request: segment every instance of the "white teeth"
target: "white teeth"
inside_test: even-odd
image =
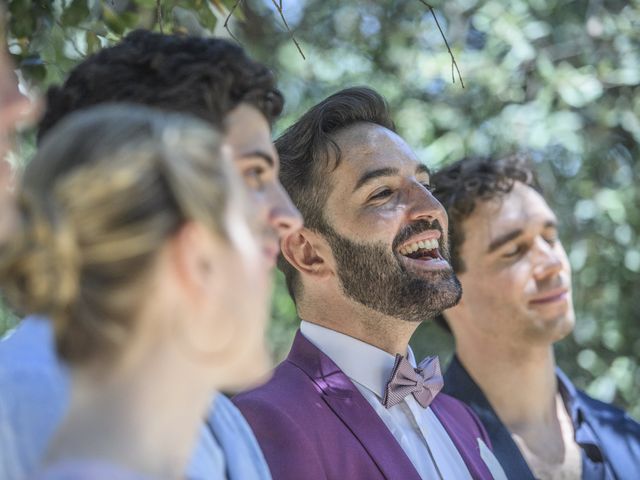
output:
[[[426,240],[412,243],[403,247],[398,252],[403,255],[408,255],[420,249],[434,250],[438,248],[438,239],[432,239],[430,240]]]

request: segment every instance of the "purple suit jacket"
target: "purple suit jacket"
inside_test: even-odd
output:
[[[330,359],[298,332],[288,357],[276,368],[273,378],[265,385],[237,396],[233,400],[252,427],[265,456],[274,480],[292,479],[334,480],[353,479],[387,479],[420,480],[420,476],[392,434],[371,406],[349,379]],[[460,401],[441,393],[430,406],[449,434],[474,479],[492,479],[491,475],[480,455],[477,438],[481,438],[490,447],[489,438],[475,414]]]

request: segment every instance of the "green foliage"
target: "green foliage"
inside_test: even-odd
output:
[[[12,328],[16,325],[18,320],[12,312],[2,304],[0,300],[0,333],[6,332]]]
[[[36,88],[43,88],[52,83],[59,83],[77,62],[100,49],[117,41],[128,32],[136,28],[143,28],[166,32],[178,32],[199,35],[212,35],[218,24],[218,18],[228,14],[230,1],[211,0],[9,0],[8,9],[10,14],[9,45],[14,60],[26,79]]]
[[[272,0],[246,0],[242,3],[244,24],[231,27],[252,55],[275,68],[287,100],[285,115],[276,128],[283,129],[309,107],[328,94],[349,85],[368,84],[387,96],[400,132],[427,164],[434,168],[468,154],[499,155],[516,150],[529,150],[538,163],[548,199],[561,220],[563,241],[572,261],[577,324],[574,334],[557,346],[558,362],[576,383],[598,398],[618,403],[640,419],[640,329],[633,296],[640,288],[640,194],[635,187],[640,179],[640,1],[534,0],[452,0],[432,3],[460,68],[466,89],[452,79],[451,59],[429,10],[418,0],[302,0],[281,2],[284,14],[308,60],[301,58]],[[155,0],[80,0],[64,1],[10,0],[10,47],[22,73],[38,87],[60,81],[77,60],[117,40],[132,27],[205,34],[220,29],[226,12],[236,3],[231,0],[162,0],[159,12]],[[269,338],[279,359],[286,353],[297,325],[295,311],[279,277]],[[419,355],[434,351],[446,356],[451,350],[451,339],[429,323],[419,329],[412,344]]]

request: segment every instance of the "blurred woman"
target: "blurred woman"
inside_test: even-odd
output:
[[[99,107],[70,116],[50,132],[26,170],[17,199],[18,227],[0,253],[0,288],[19,311],[47,314],[53,321],[58,352],[72,370],[72,401],[66,418],[55,436],[38,479],[72,478],[179,478],[183,473],[203,418],[215,390],[245,388],[263,377],[269,368],[263,336],[268,313],[271,259],[263,253],[278,251],[273,239],[259,236],[265,230],[251,215],[227,153],[216,134],[196,120],[174,114],[160,113],[140,106]],[[211,472],[211,478],[224,478],[226,456],[221,448],[218,472]],[[233,412],[227,418],[233,428]]]

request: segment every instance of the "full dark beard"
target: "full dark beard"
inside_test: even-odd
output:
[[[337,264],[338,276],[343,291],[347,296],[371,309],[392,317],[411,322],[421,322],[432,318],[444,310],[457,304],[462,294],[462,288],[452,269],[417,273],[409,271],[390,250],[389,246],[381,243],[361,243],[355,242],[339,234],[331,226],[324,224],[322,231],[330,245]]]

